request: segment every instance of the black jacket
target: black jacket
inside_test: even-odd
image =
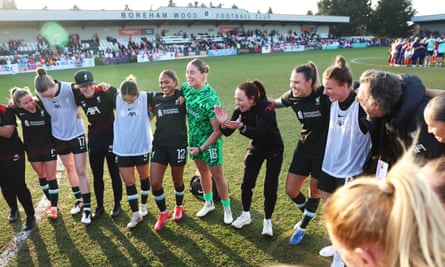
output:
[[[241,120],[246,127],[244,132],[240,131],[241,134],[252,140],[250,145],[254,148],[265,152],[276,151],[282,152],[284,149],[283,141],[277,124],[276,115],[275,111],[271,103],[266,100],[260,101],[248,111],[242,112],[238,109],[234,110],[231,120],[237,120],[241,113],[242,118]],[[221,129],[223,134],[227,136],[231,135],[235,130],[226,128],[225,129]]]
[[[424,120],[423,113],[426,105],[430,99],[424,96],[426,89],[422,82],[417,76],[411,75],[402,75],[403,83],[402,96],[397,106],[393,110],[392,114],[383,118],[379,147],[379,152],[383,159],[392,163],[401,157],[405,149],[409,149],[415,139],[416,140],[413,148],[416,159],[429,159],[441,156],[445,151],[445,145],[438,142],[433,135],[428,133],[427,125]]]

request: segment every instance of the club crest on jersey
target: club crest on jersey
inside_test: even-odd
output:
[[[298,111],[297,115],[300,120],[303,120],[304,118],[302,111]]]
[[[414,149],[413,149],[416,154],[419,153],[426,152],[427,150],[427,149],[423,144],[419,143],[415,145]]]

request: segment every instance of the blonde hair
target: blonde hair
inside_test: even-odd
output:
[[[121,83],[120,87],[120,91],[122,95],[138,95],[139,93],[138,84],[137,86],[136,77],[133,75],[131,74],[126,77],[126,79]]]
[[[445,220],[445,212],[437,196],[428,185],[416,176],[420,166],[414,163],[408,152],[403,158],[392,167],[385,181],[380,181],[370,177],[362,177],[338,189],[328,200],[323,207],[323,212],[327,229],[331,235],[350,251],[366,243],[384,252],[383,266],[420,266],[441,267],[445,266],[445,228],[443,224]]]

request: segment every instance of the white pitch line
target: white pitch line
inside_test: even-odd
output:
[[[355,64],[365,65],[374,66],[387,66],[389,65],[376,64],[366,63],[367,58],[368,59],[378,59],[382,58],[383,59],[388,57],[379,56],[381,57],[365,57],[355,58],[351,59],[351,62]],[[363,62],[364,60],[365,62]]]
[[[7,266],[10,260],[15,257],[19,250],[25,243],[26,239],[28,238],[31,233],[33,229],[26,231],[20,230],[10,242],[0,256],[0,267],[4,267]],[[48,205],[48,201],[45,195],[43,195],[35,208],[36,223],[36,227],[42,216],[47,209]],[[59,181],[63,174],[64,169],[62,164],[61,168],[59,164],[60,161],[58,160],[57,172],[56,177],[58,181]]]

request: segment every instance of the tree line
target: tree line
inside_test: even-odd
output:
[[[371,35],[382,38],[406,37],[411,36],[415,25],[409,24],[412,17],[417,13],[413,7],[412,0],[379,0],[373,8],[371,0],[321,0],[317,3],[318,11],[315,15],[340,16],[349,16],[351,22],[347,23],[335,24],[331,26],[331,33],[337,36],[367,36]],[[222,8],[224,4],[220,3],[214,5],[211,0],[208,5],[195,1],[189,3],[189,7],[218,8]],[[3,9],[17,9],[15,0],[3,1]],[[168,0],[167,6],[172,7],[176,6],[175,0]],[[72,10],[80,10],[79,5],[74,5]],[[130,10],[129,4],[125,4],[125,10]],[[314,15],[312,11],[308,10],[306,15]],[[272,14],[272,9],[270,6],[267,13]],[[231,8],[238,8],[234,3]]]

